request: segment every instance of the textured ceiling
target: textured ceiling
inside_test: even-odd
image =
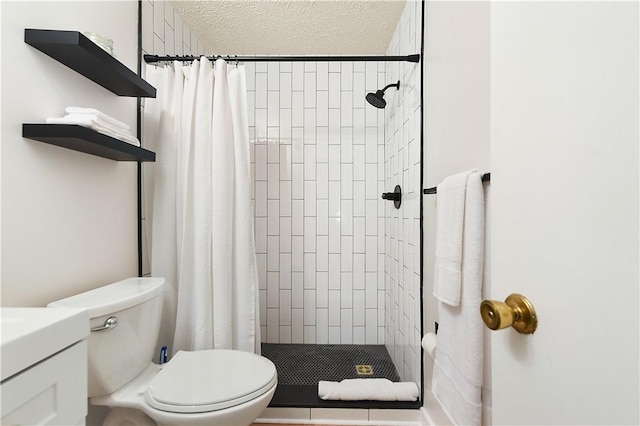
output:
[[[237,54],[252,55],[286,54],[293,55],[316,54],[385,54],[406,1],[406,0],[181,0],[173,0],[173,5],[183,19],[199,37],[211,54]]]

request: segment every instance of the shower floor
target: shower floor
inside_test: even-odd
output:
[[[317,396],[319,380],[334,381],[355,378],[386,378],[392,381],[401,381],[397,371],[384,345],[333,345],[311,344],[280,344],[262,343],[262,355],[274,362],[278,375],[278,385],[270,407],[376,408],[415,408],[420,406],[420,402],[374,401],[324,401]],[[357,370],[371,374],[359,375]]]

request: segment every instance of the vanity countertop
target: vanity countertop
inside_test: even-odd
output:
[[[0,311],[0,356],[2,360],[0,367],[1,382],[6,379],[87,337],[89,333],[89,318],[86,310],[73,308],[22,308],[2,307]]]

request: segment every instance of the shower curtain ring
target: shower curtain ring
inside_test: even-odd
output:
[[[239,63],[237,55],[234,55],[235,59],[235,65],[237,69],[239,65]]]

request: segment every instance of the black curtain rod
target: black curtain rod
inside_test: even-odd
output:
[[[414,54],[403,56],[308,56],[228,56],[230,55],[223,56],[217,55],[211,56],[207,56],[208,59],[213,60],[222,58],[228,61],[247,62],[328,62],[373,61],[401,61],[419,63],[420,59],[420,54]],[[152,63],[172,61],[179,61],[188,62],[201,58],[198,56],[161,56],[144,54],[144,61],[147,63]]]
[[[437,194],[437,187],[430,187],[432,188],[427,188],[423,190],[423,194]],[[481,179],[483,183],[485,182],[489,182],[490,180],[490,173],[486,173],[482,175]]]

